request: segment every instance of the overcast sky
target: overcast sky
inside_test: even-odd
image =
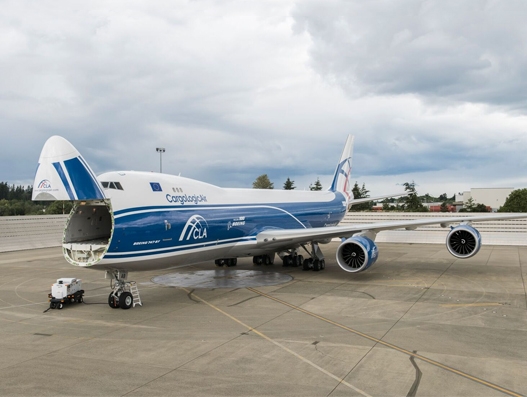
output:
[[[527,1],[441,0],[202,1],[31,1],[0,1],[0,134],[0,182],[31,184],[42,145],[52,134],[66,137],[82,154],[97,174],[112,170],[159,170],[157,147],[166,147],[162,171],[198,179],[224,187],[251,187],[257,176],[267,173],[277,189],[289,176],[301,190],[319,178],[326,189],[348,134],[356,135],[353,163],[354,180],[367,185],[371,195],[399,192],[404,182],[415,181],[419,194],[452,194],[475,187],[527,187]]]

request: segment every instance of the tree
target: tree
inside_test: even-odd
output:
[[[253,188],[256,189],[274,189],[274,185],[269,179],[267,174],[263,174],[259,176],[258,176],[254,182],[253,183]]]
[[[311,191],[320,191],[322,190],[322,186],[320,182],[318,176],[317,179],[313,186],[311,183],[309,187]]]
[[[505,202],[503,206],[499,208],[498,212],[527,212],[527,189],[518,189],[513,191],[508,197]]]
[[[476,204],[473,198],[471,196],[467,201],[467,202],[463,207],[467,210],[463,212],[474,212],[474,207],[475,209]]]
[[[447,201],[443,201],[440,207],[440,212],[447,212],[449,211],[448,206],[446,202]],[[445,196],[446,198],[446,193]]]
[[[471,196],[464,205],[462,209],[459,210],[459,212],[489,212],[489,210],[486,205],[479,203],[475,203],[474,199]]]
[[[407,196],[403,198],[403,211],[410,212],[428,212],[428,208],[423,205],[417,194],[415,187],[415,182],[412,181],[412,183],[407,182],[403,184],[405,187],[405,191],[410,192]]]
[[[485,204],[479,203],[475,205],[474,208],[473,212],[490,212],[488,207]]]
[[[291,181],[289,177],[288,177],[284,184],[283,189],[286,190],[293,190],[297,187],[294,186],[294,181]]]
[[[444,193],[440,195],[438,199],[439,199],[439,201],[445,202],[449,199],[448,198],[446,193]]]
[[[394,203],[389,199],[388,198],[384,200],[383,201],[382,210],[385,211],[393,211],[397,208],[394,206],[390,204]]]
[[[369,190],[367,190],[364,183],[363,184],[361,188],[360,189],[357,182],[355,182],[353,189],[352,187],[352,191],[354,198],[355,199],[369,198]],[[367,211],[371,210],[373,206],[373,202],[365,202],[367,203],[363,203],[351,206],[350,211]]]
[[[32,186],[25,187],[21,186],[10,185],[6,182],[0,182],[0,216],[31,215],[42,214],[45,207],[49,205],[49,202],[35,202],[31,201],[32,193]]]
[[[73,202],[71,201],[53,201],[48,207],[45,212],[45,213],[49,215],[54,214],[68,214],[70,213],[72,208],[73,208]]]

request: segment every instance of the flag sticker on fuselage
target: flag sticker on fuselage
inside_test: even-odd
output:
[[[162,192],[162,189],[160,183],[154,182],[150,182],[151,187],[153,192]]]

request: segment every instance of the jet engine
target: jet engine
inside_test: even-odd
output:
[[[378,250],[376,244],[369,238],[363,236],[357,235],[346,240],[338,247],[336,255],[337,262],[342,269],[348,272],[360,272],[366,270],[375,263],[378,257]]]
[[[481,246],[481,236],[478,230],[467,224],[462,224],[455,227],[454,226],[447,236],[446,241],[448,251],[454,256],[458,258],[469,258],[475,255],[479,250]]]

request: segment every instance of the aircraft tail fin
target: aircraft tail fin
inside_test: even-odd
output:
[[[354,142],[354,136],[349,135],[346,141],[343,151],[342,155],[336,169],[331,187],[328,189],[331,191],[340,192],[344,194],[348,203],[353,197],[352,192],[352,185],[350,180],[351,176],[352,164],[352,158]]]
[[[59,136],[52,136],[46,142],[41,152],[33,186],[32,200],[39,201],[72,200],[85,200],[104,199],[105,197],[103,190],[94,173],[81,155],[73,145],[65,139]]]

